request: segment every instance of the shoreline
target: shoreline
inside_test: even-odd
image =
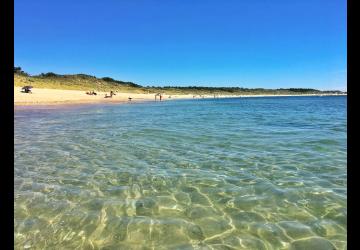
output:
[[[87,95],[86,91],[76,90],[51,89],[41,88],[37,88],[33,89],[31,94],[29,93],[21,93],[21,87],[14,87],[14,106],[24,106],[57,105],[66,105],[83,104],[110,103],[108,104],[114,103],[118,104],[125,103],[135,103],[151,101],[155,100],[155,94],[124,93],[120,92],[115,92],[115,95],[111,98],[104,98],[105,94],[109,94],[109,92],[97,92],[97,96],[91,95]],[[192,98],[192,95],[171,95],[171,99],[167,97],[170,95],[164,95],[164,100]],[[133,98],[129,101],[129,97]],[[159,97],[156,99],[159,100]]]
[[[85,91],[75,90],[49,89],[42,89],[38,88],[34,89],[32,94],[21,92],[21,87],[14,87],[14,106],[52,106],[98,104],[114,104],[137,103],[149,102],[150,101],[155,101],[155,94],[122,93],[118,92],[114,93],[117,94],[111,98],[103,98],[107,92],[98,92],[98,95],[94,96],[87,95]],[[240,98],[263,97],[279,97],[302,96],[347,96],[347,94],[310,94],[288,95],[276,95],[272,94],[270,95],[217,95],[215,99],[222,98]],[[199,95],[185,94],[170,95],[165,93],[162,101],[180,100],[203,99],[214,99],[214,95]],[[127,99],[131,97],[131,102]],[[160,101],[158,97],[156,101]]]

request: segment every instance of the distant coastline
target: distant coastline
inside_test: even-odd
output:
[[[344,92],[338,90],[322,91],[314,89],[297,88],[283,89],[272,89],[229,87],[195,87],[197,86],[181,87],[170,86],[164,87],[146,87],[130,82],[119,81],[108,77],[99,78],[83,74],[67,75],[61,75],[53,73],[49,73],[32,76],[21,70],[21,67],[14,67],[14,105],[43,105],[64,104],[101,103],[105,102],[110,103],[117,103],[128,102],[130,97],[132,102],[155,101],[155,94],[161,94],[164,101],[179,99],[220,98],[251,97],[299,96],[348,95]],[[22,93],[21,88],[25,86],[33,86],[32,94]],[[116,94],[111,98],[103,98],[112,91]],[[94,91],[98,94],[95,96],[86,94],[87,91]]]
[[[105,103],[129,103],[129,97],[132,98],[131,102],[142,102],[155,101],[153,93],[148,94],[130,93],[124,92],[122,93],[118,92],[110,99],[105,99],[104,96],[107,92],[98,92],[98,96],[92,96],[86,95],[84,91],[76,90],[53,89],[37,88],[34,89],[32,94],[22,93],[21,91],[21,87],[14,87],[14,104],[17,106],[47,105],[80,104]],[[347,95],[345,94],[314,94],[274,95],[268,94],[270,95],[218,95],[214,98],[240,98],[263,97],[274,97],[297,96],[334,96]],[[211,95],[185,95],[187,94],[171,95],[165,93],[162,101],[167,101],[183,99],[212,99],[215,97]]]

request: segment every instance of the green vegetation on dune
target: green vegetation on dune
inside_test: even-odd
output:
[[[117,81],[109,81],[91,76],[82,74],[68,75],[59,75],[52,73],[41,74],[36,76],[27,76],[22,74],[14,73],[14,86],[21,87],[26,85],[30,85],[36,88],[60,89],[73,90],[82,90],[87,91],[91,90],[100,91],[110,91],[110,90],[122,92],[141,93],[147,93],[148,91],[144,88],[140,86],[136,86],[132,83],[123,82]]]
[[[146,87],[130,82],[119,81],[109,77],[97,78],[97,77],[84,74],[62,75],[50,72],[32,76],[25,72],[19,67],[14,67],[14,86],[21,87],[26,85],[30,85],[36,88],[62,89],[71,90],[80,90],[87,91],[91,90],[100,91],[114,91],[134,93],[158,93],[160,92],[168,94],[216,95],[287,95],[310,94],[343,94],[343,92],[337,90],[331,91],[322,91],[314,89],[304,88],[274,89],[252,88],[253,89],[237,87],[200,87],[196,86],[182,87],[173,86],[157,87]]]

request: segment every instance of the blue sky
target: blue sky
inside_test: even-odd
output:
[[[38,74],[42,72],[53,72],[65,74],[84,73],[101,77],[107,76],[144,85],[213,86],[227,86],[275,88],[301,87],[308,88],[346,90],[347,79],[346,16],[346,0],[340,0],[218,0],[109,0],[105,1],[81,0],[73,1],[65,0],[39,1],[15,0],[15,65],[32,74]]]

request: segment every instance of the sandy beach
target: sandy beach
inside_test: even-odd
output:
[[[148,94],[124,93],[116,92],[112,98],[104,98],[105,94],[109,94],[109,92],[97,92],[97,95],[87,95],[86,91],[74,90],[49,89],[37,88],[32,89],[32,93],[22,93],[20,87],[14,87],[14,105],[41,105],[74,104],[99,103],[124,103],[129,102],[129,96],[132,102],[155,101],[155,93]],[[162,100],[165,101],[180,99],[187,99],[214,98],[214,95],[209,95],[195,96],[190,94],[186,95],[171,95],[164,93]],[[293,96],[291,95],[217,95],[216,97],[226,98],[237,97],[250,97]],[[314,94],[310,94],[306,96],[314,96]],[[159,97],[156,98],[159,102]]]
[[[22,93],[20,87],[14,87],[14,105],[43,105],[66,104],[96,103],[118,102],[120,103],[125,102],[129,102],[129,96],[132,102],[153,101],[155,100],[155,95],[153,94],[120,93],[116,92],[112,98],[104,98],[105,94],[109,94],[109,92],[97,92],[97,95],[87,95],[85,91],[71,90],[49,89],[42,89],[38,88],[32,89],[32,93]],[[162,100],[181,99],[193,98],[193,95],[164,95]],[[156,98],[159,100],[159,97]]]

